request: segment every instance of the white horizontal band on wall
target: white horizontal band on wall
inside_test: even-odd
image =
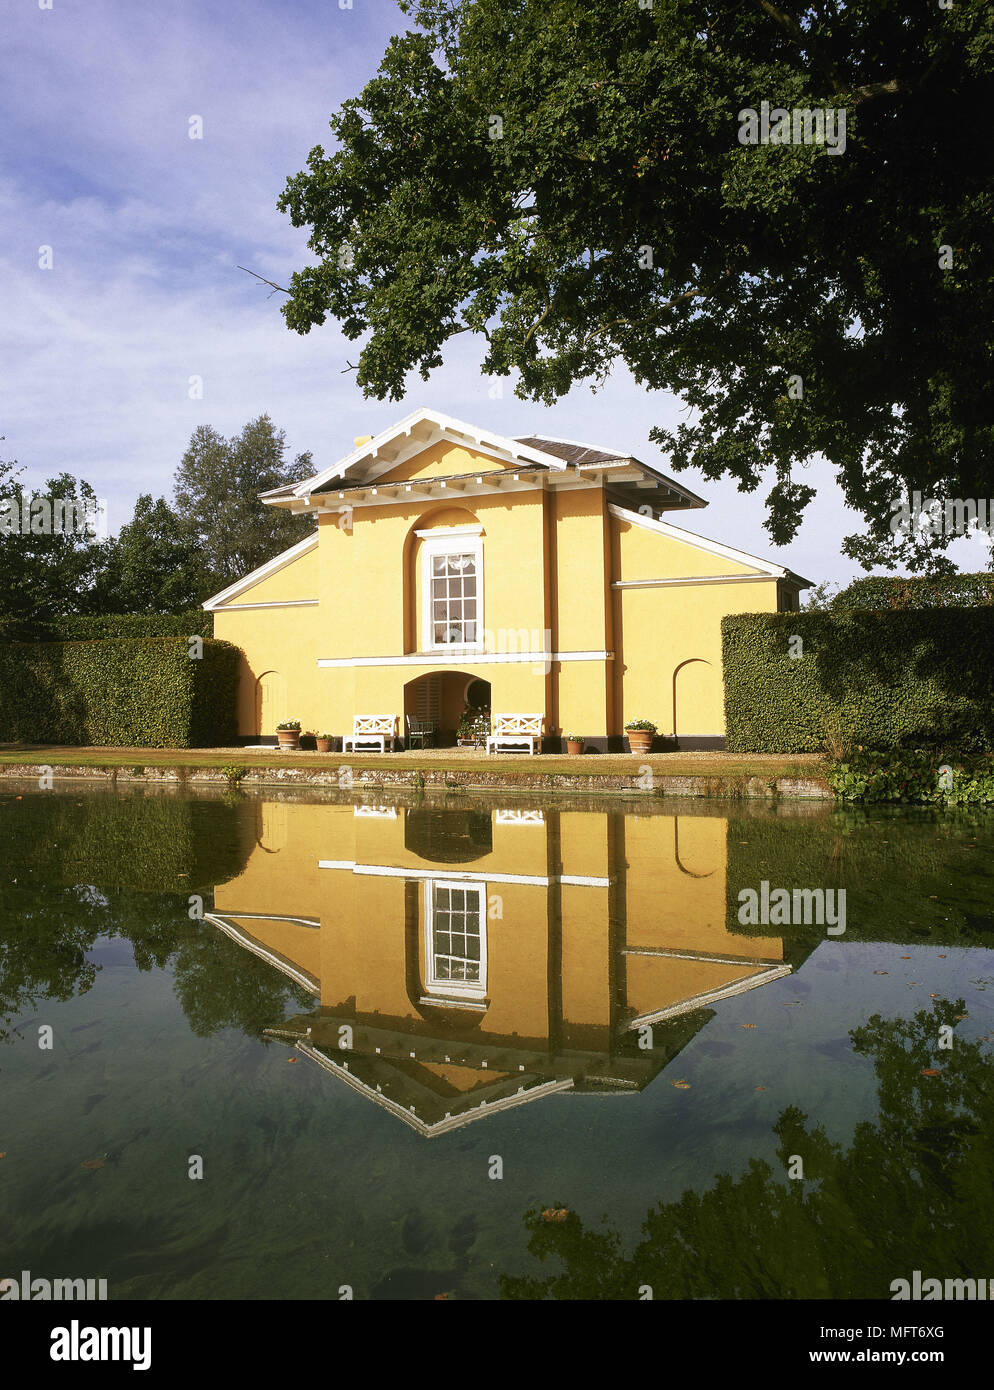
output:
[[[571,886],[611,887],[613,880],[608,878],[568,875],[557,875],[549,877],[481,872],[457,872],[441,874],[438,869],[428,870],[375,865],[366,865],[350,861],[319,860],[318,868],[346,870],[356,874],[410,879],[431,880],[441,878],[471,882],[519,884],[534,886],[549,886],[555,884]]]
[[[449,651],[418,653],[401,656],[317,659],[317,666],[327,668],[398,666],[454,665],[505,664],[536,664],[549,662],[597,661],[614,660],[614,653],[609,651],[568,652],[490,653],[456,647]]]
[[[705,584],[757,582],[772,583],[780,582],[776,577],[768,575],[719,575],[715,576],[668,578],[620,581],[614,581],[611,587],[616,589],[643,588]]]
[[[481,535],[483,530],[482,524],[469,525],[443,526],[432,529],[420,529],[415,531],[415,535],[420,539],[446,539],[453,536],[466,535]]]
[[[220,608],[212,611],[225,613],[235,610],[281,608],[304,606],[315,606],[319,605],[319,599],[311,599],[259,602],[257,603],[227,604]]]

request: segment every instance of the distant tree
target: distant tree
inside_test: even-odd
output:
[[[835,595],[839,590],[840,586],[826,581],[810,588],[802,597],[802,611],[821,611],[830,609]]]
[[[184,530],[178,517],[163,497],[153,501],[151,494],[139,495],[132,520],[108,546],[105,566],[97,577],[94,595],[95,611],[111,613],[181,613],[193,608],[209,587],[209,579],[201,573],[200,552],[195,542]]]
[[[94,611],[94,584],[107,559],[107,544],[99,535],[98,499],[91,485],[64,472],[48,480],[41,489],[26,489],[15,461],[0,461],[0,636],[10,640],[25,640],[44,635],[48,624],[68,614]]]
[[[292,517],[257,500],[259,493],[311,477],[314,470],[310,452],[299,454],[291,461],[286,458],[285,431],[276,429],[265,413],[247,424],[239,435],[227,440],[208,424],[195,429],[175,477],[175,507],[180,534],[193,543],[197,554],[200,579],[199,601],[230,584],[306,536],[313,527],[313,519]]]

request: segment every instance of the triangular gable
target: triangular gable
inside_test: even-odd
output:
[[[811,587],[812,583],[787,568],[759,558],[738,549],[687,531],[672,524],[613,504],[609,504],[609,513],[617,519],[705,553],[719,561],[743,566],[758,575],[776,579],[786,579],[802,588]]]
[[[373,482],[398,467],[410,458],[445,439],[464,445],[501,462],[540,465],[552,471],[564,471],[568,464],[559,457],[428,408],[420,408],[357,447],[336,463],[297,485],[262,494],[263,500],[304,499],[336,484]]]
[[[245,594],[316,548],[318,541],[318,533],[316,529],[312,534],[248,574],[230,586],[204,601],[201,606],[205,610],[210,612],[217,611]]]

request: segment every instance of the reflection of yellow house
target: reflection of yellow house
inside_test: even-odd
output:
[[[679,736],[685,745],[720,740],[724,732],[719,620],[729,612],[795,610],[805,581],[788,570],[671,525],[662,514],[706,506],[702,500],[649,466],[610,451],[539,438],[508,439],[428,410],[418,410],[306,482],[263,495],[266,504],[317,518],[315,533],[207,602],[217,636],[238,645],[244,653],[238,715],[241,737],[271,736],[282,718],[298,717],[306,728],[349,734],[356,714],[396,715],[402,736],[404,715],[430,719],[451,733],[469,699],[503,713],[542,712],[546,736],[573,729],[600,746],[618,746],[626,718],[654,718],[662,735]]]
[[[436,1134],[489,1113],[561,1090],[633,1092],[644,1087],[699,1028],[709,1003],[787,974],[780,939],[733,935],[726,930],[725,818],[695,815],[640,818],[576,811],[494,811],[261,802],[256,846],[241,876],[216,889],[212,923],[314,995],[315,1011],[271,1031],[425,1134]]]

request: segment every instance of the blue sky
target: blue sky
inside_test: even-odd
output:
[[[52,0],[49,10],[30,0],[7,1],[0,94],[6,158],[0,172],[0,256],[5,354],[0,411],[3,457],[17,457],[31,486],[62,470],[86,478],[108,502],[111,531],[128,521],[138,492],[169,495],[176,466],[196,425],[208,423],[228,435],[264,411],[285,431],[292,451],[310,449],[321,468],[350,450],[354,435],[374,433],[420,404],[514,435],[545,434],[617,447],[666,471],[666,458],[647,439],[653,423],[674,423],[682,409],[671,395],[643,391],[621,370],[596,394],[581,386],[551,409],[515,399],[506,382],[504,399],[493,400],[479,371],[480,345],[460,335],[429,384],[415,375],[403,403],[364,400],[344,366],[356,353],[332,323],[303,337],[286,330],[276,297],[235,267],[244,264],[281,283],[306,260],[306,230],[295,230],[274,205],[287,176],[301,169],[314,144],[330,145],[327,117],[374,74],[388,38],[408,23],[392,0],[357,0],[346,10],[335,0],[137,3],[133,0]],[[763,488],[749,495],[685,472],[679,480],[709,500],[709,510],[673,519],[693,530],[787,565],[815,581],[841,582],[861,572],[838,549],[859,518],[845,508],[829,467],[815,462],[804,474],[819,490],[795,542],[778,551],[763,530]],[[949,552],[962,568],[985,569],[986,550],[976,542],[960,542]],[[190,378],[202,378],[203,399],[189,399]],[[203,140],[188,138],[193,115],[203,121]],[[52,247],[52,269],[38,267],[42,246]]]

